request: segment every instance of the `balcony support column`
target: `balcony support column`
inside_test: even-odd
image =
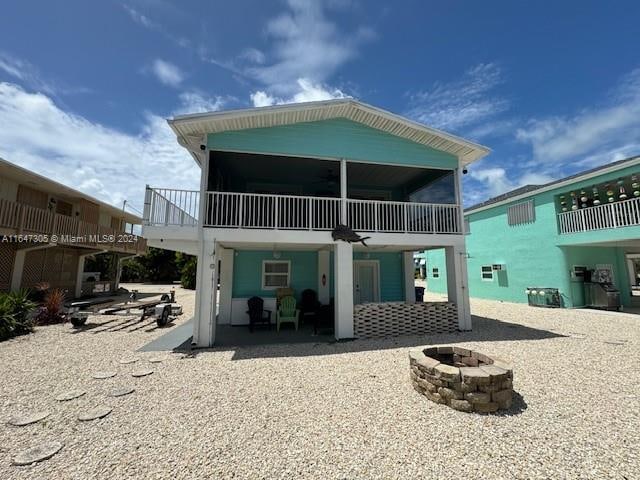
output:
[[[413,252],[406,252],[402,252],[403,260],[404,287],[405,293],[405,303],[412,304],[416,302],[415,291],[415,264],[413,254]]]
[[[469,300],[467,267],[467,255],[463,247],[457,246],[445,247],[446,261],[447,281],[448,301],[456,305],[458,317],[458,329],[462,331],[470,331],[472,327]]]
[[[201,172],[199,215],[198,234],[198,254],[196,278],[196,291],[193,332],[193,337],[192,341],[195,346],[202,348],[213,346],[215,339],[215,329],[217,293],[218,259],[218,246],[216,242],[205,241],[204,228],[208,198],[207,193],[210,158],[210,153],[207,147],[200,156]],[[202,140],[204,145],[208,144],[206,134]]]
[[[341,201],[340,205],[341,219],[340,223],[347,225],[347,186],[347,163],[345,159],[340,159],[340,195]]]
[[[340,241],[335,244],[334,259],[334,272],[335,278],[334,282],[335,310],[335,334],[336,340],[354,338],[354,323],[353,319],[354,309],[353,286],[353,251],[350,243]]]

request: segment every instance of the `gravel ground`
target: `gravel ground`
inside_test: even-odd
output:
[[[640,468],[640,347],[640,317],[581,311],[537,309],[521,305],[474,300],[474,331],[469,333],[345,343],[255,347],[199,352],[193,355],[167,354],[163,363],[149,363],[158,353],[135,353],[136,349],[164,332],[151,328],[94,333],[95,329],[76,334],[67,326],[40,327],[35,334],[0,344],[0,363],[3,373],[0,385],[0,479],[240,478],[315,478],[319,479],[388,478],[586,478],[638,479]],[[509,414],[485,416],[462,413],[429,401],[410,388],[407,351],[415,345],[452,343],[513,360],[517,400]],[[66,443],[61,452],[40,464],[20,468],[9,463],[16,453],[47,439]],[[6,420],[21,411],[52,411],[45,421],[25,427],[8,427]],[[103,405],[114,409],[106,418],[92,422],[80,422],[75,419],[81,410]],[[61,404],[53,398],[63,390],[85,388],[88,394]],[[106,394],[121,386],[135,386],[135,393],[115,399]],[[188,293],[177,291],[186,311],[179,322],[186,321],[193,306]],[[115,378],[93,380],[92,372],[117,370]],[[155,370],[149,377],[132,378],[129,373],[144,367]],[[142,360],[124,366],[118,361],[133,354]]]

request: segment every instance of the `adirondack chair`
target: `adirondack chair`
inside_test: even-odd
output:
[[[249,328],[250,332],[253,332],[254,325],[262,325],[266,324],[269,329],[271,324],[271,310],[263,310],[264,302],[262,298],[255,296],[249,299],[247,303],[249,311],[245,312],[249,315],[250,322],[249,323]]]
[[[291,296],[288,296],[281,299],[280,304],[277,310],[276,315],[277,331],[279,331],[281,323],[293,323],[297,331],[298,327],[298,320],[300,311],[296,307],[296,302],[295,298]]]

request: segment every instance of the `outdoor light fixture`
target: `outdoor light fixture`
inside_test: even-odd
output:
[[[465,176],[468,172],[467,168],[463,168],[462,172]]]

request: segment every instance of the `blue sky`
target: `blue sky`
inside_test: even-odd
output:
[[[640,152],[640,6],[639,2],[565,1],[409,1],[387,2],[338,0],[236,1],[231,2],[147,0],[46,2],[25,0],[5,3],[0,21],[0,156],[116,204],[126,198],[141,209],[144,185],[197,189],[198,172],[189,156],[178,146],[164,119],[175,114],[349,96],[490,146],[492,154],[471,167],[463,182],[468,205],[527,183],[540,183]]]

